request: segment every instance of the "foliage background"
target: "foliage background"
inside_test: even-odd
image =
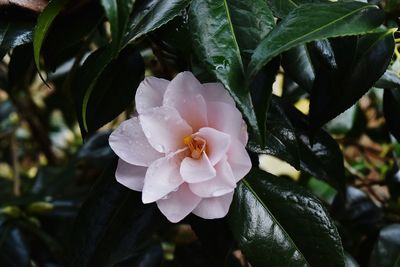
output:
[[[295,1],[163,0],[87,0],[78,2],[65,0],[41,1],[10,1],[0,2],[0,225],[0,266],[250,266],[377,266],[400,266],[400,64],[400,43],[397,28],[400,22],[400,2],[396,0],[362,2]],[[134,112],[133,100],[138,84],[148,75],[171,79],[182,70],[190,70],[202,81],[221,81],[232,95],[247,121],[251,137],[248,147],[255,167],[238,188],[228,218],[206,221],[191,215],[178,225],[169,224],[154,205],[142,205],[139,194],[122,187],[114,179],[115,157],[108,145],[109,132]]]

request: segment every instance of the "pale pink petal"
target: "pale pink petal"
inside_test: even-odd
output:
[[[150,203],[158,200],[175,190],[183,183],[183,181],[179,171],[180,158],[178,154],[173,155],[165,157],[157,160],[150,165],[146,173],[145,178],[142,196],[143,203]]]
[[[185,157],[181,163],[180,169],[180,173],[184,181],[190,183],[196,183],[205,181],[215,177],[216,173],[215,169],[210,162],[206,154],[203,152],[202,156],[198,159],[194,159],[190,157]]]
[[[196,215],[202,218],[207,219],[211,219],[220,218],[224,217],[228,213],[230,205],[232,201],[234,192],[232,192],[225,195],[218,197],[210,198],[206,198],[202,199],[200,203],[197,206],[192,212]]]
[[[246,146],[247,142],[248,142],[248,138],[247,125],[245,122],[245,121],[242,120],[242,124],[241,133],[239,137],[239,139],[242,143],[242,144]]]
[[[138,113],[142,113],[148,109],[156,107],[162,106],[163,98],[166,89],[169,83],[168,80],[152,77],[148,77],[143,81],[141,82],[137,90],[135,98],[136,109]]]
[[[184,145],[183,139],[187,136],[192,134],[192,128],[186,123],[175,109],[168,107],[158,107],[146,111],[138,116],[146,137],[153,148],[160,152],[167,153],[174,152],[183,147]]]
[[[147,167],[138,166],[129,164],[121,159],[119,159],[115,175],[116,175],[116,180],[121,184],[133,190],[138,191],[142,191],[146,172],[147,171]]]
[[[142,128],[139,122],[138,118],[134,117],[121,123],[119,127],[113,131],[109,138],[109,143],[114,152],[121,158],[125,161],[129,163],[134,165],[145,166],[149,166],[151,162],[163,156],[153,148],[149,143],[146,137],[143,132]]]
[[[207,102],[208,112],[208,126],[228,134],[235,138],[239,138],[241,134],[242,127],[242,123],[243,119],[241,114],[236,107],[220,102]]]
[[[252,166],[250,158],[244,146],[239,140],[233,139],[232,138],[231,143],[231,144],[228,150],[227,155],[227,159],[230,166],[233,172],[233,174],[236,180],[237,181],[241,180],[250,170]]]
[[[230,143],[230,135],[214,129],[212,128],[204,127],[206,128],[201,128],[198,133],[199,136],[206,140],[206,149],[207,155],[210,161],[213,166],[219,162],[225,155],[229,147]]]
[[[209,180],[204,182],[196,183],[189,184],[189,187],[193,193],[203,198],[214,197],[221,196],[233,191],[236,187],[236,181],[233,175],[230,165],[224,160],[218,163],[215,167],[216,171],[216,176]]]
[[[203,97],[202,94],[203,87],[198,80],[194,77],[192,73],[188,72],[183,72],[179,74],[170,82],[164,95],[163,105],[175,108],[186,122],[192,127],[194,131],[197,131],[198,129],[207,125],[207,106]]]
[[[228,92],[221,83],[206,83],[202,85],[204,86],[203,94],[202,94],[206,102],[214,102],[214,101],[218,102],[222,102],[230,105],[235,106],[235,103],[233,99]]]
[[[163,199],[157,200],[157,205],[161,212],[166,216],[168,220],[174,223],[181,221],[184,218],[196,207],[201,200],[201,198],[192,193],[187,186],[187,184],[182,184],[176,192],[171,193]]]

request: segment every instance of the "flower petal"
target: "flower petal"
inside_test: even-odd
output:
[[[159,152],[168,153],[176,151],[184,146],[183,139],[187,136],[192,134],[192,128],[186,123],[175,109],[168,107],[159,107],[148,110],[138,116],[144,132],[151,146]]]
[[[163,98],[165,91],[167,87],[170,82],[168,80],[152,77],[148,77],[143,81],[141,82],[137,90],[135,98],[136,108],[139,114],[149,109],[154,107],[158,107],[162,106]]]
[[[241,133],[239,137],[239,139],[242,143],[245,147],[248,141],[248,138],[247,125],[244,120],[242,120],[242,124]]]
[[[170,82],[164,95],[163,105],[175,108],[186,122],[196,131],[202,127],[207,126],[207,106],[202,94],[203,87],[197,79],[193,75],[191,72],[183,72],[179,74]]]
[[[215,101],[218,102],[222,102],[230,105],[235,106],[235,103],[233,99],[229,94],[228,92],[221,83],[204,83],[206,84],[202,84],[204,88],[203,92],[203,96],[206,102],[211,102]]]
[[[116,175],[116,180],[121,184],[133,190],[138,191],[142,191],[144,183],[145,176],[147,169],[147,167],[132,165],[126,162],[121,159],[119,159],[115,175]]]
[[[226,194],[233,191],[236,187],[236,181],[232,172],[232,170],[226,160],[222,160],[215,166],[216,172],[216,176],[209,180],[204,182],[196,183],[189,184],[189,187],[193,193],[203,198],[216,197]]]
[[[201,137],[206,140],[206,144],[207,146],[206,150],[210,161],[213,166],[221,160],[225,155],[229,147],[230,143],[230,135],[214,129],[212,128],[204,127],[206,128],[201,128],[198,133],[200,137]]]
[[[157,205],[161,212],[166,216],[168,220],[174,223],[181,221],[184,218],[196,207],[201,200],[201,198],[192,193],[189,189],[187,184],[183,183],[177,191],[170,194],[165,198],[157,201]]]
[[[185,157],[181,163],[180,169],[180,173],[184,181],[190,183],[196,183],[205,181],[215,177],[216,171],[210,162],[206,154],[203,152],[202,156],[198,159],[194,159],[190,157]]]
[[[144,166],[148,166],[154,161],[163,156],[153,148],[149,143],[146,137],[143,132],[142,128],[137,117],[135,117],[121,123],[119,127],[113,131],[109,138],[109,143],[114,152],[121,158],[125,161],[131,164],[135,165]]]
[[[239,138],[241,134],[242,126],[242,120],[243,122],[242,116],[238,109],[234,106],[229,105],[221,102],[208,102],[207,105],[208,111],[207,109],[208,115],[208,126],[228,134],[235,138]]]
[[[150,203],[158,200],[175,190],[184,182],[179,172],[179,154],[174,154],[176,155],[164,157],[157,160],[150,165],[146,173],[144,183],[142,198],[143,203]]]
[[[225,195],[218,197],[210,198],[206,198],[202,199],[200,203],[197,206],[192,212],[193,213],[198,216],[205,219],[211,219],[220,218],[224,217],[228,213],[230,205],[232,201],[234,192],[232,192]]]
[[[252,166],[250,158],[244,146],[239,140],[233,139],[232,138],[231,143],[231,144],[228,150],[227,155],[227,159],[230,166],[233,172],[233,174],[236,180],[236,182],[242,179],[250,170]]]

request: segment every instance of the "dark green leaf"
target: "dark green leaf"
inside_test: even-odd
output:
[[[375,245],[371,255],[370,264],[371,267],[400,267],[400,224],[392,224],[385,227],[381,230],[376,244]]]
[[[8,74],[8,84],[7,88],[9,93],[15,93],[14,89],[15,90],[26,90],[29,86],[35,77],[36,76],[36,72],[34,63],[33,56],[32,44],[24,44],[26,45],[21,45],[15,48],[12,53],[9,65]]]
[[[74,86],[77,93],[76,99],[81,127],[82,131],[92,132],[96,130],[119,115],[133,101],[137,87],[144,76],[144,65],[143,60],[136,48],[128,46],[121,52],[117,58],[108,63],[110,50],[109,47],[97,50],[84,63],[75,79]]]
[[[86,45],[84,40],[95,30],[97,25],[104,19],[104,10],[96,3],[91,3],[81,10],[65,16],[60,16],[55,19],[45,38],[41,51],[46,69],[53,71],[61,64],[71,58],[79,56],[85,51],[84,48]],[[86,12],[89,8],[90,12]]]
[[[388,89],[384,91],[384,102],[383,107],[386,123],[391,134],[400,142],[400,126],[399,122],[400,114],[400,87],[392,89]]]
[[[386,70],[386,71],[375,84],[374,86],[380,88],[389,89],[396,88],[400,88],[400,76],[395,72],[391,70]]]
[[[344,266],[344,257],[339,236],[335,227],[321,203],[313,196],[304,189],[288,181],[254,168],[237,188],[230,211],[230,221],[232,230],[242,250],[248,258],[251,265],[255,267],[263,266]]]
[[[329,134],[322,130],[317,131],[313,136],[311,142],[310,138],[309,125],[306,116],[292,106],[282,102],[279,98],[275,98],[276,100],[271,103],[282,106],[283,106],[287,116],[294,128],[297,138],[297,142],[299,150],[300,164],[300,169],[319,179],[324,180],[336,189],[341,194],[343,194],[345,185],[344,163],[342,153],[337,143]]]
[[[349,254],[345,252],[345,259],[346,267],[359,267],[359,265],[355,259]]]
[[[350,186],[346,188],[346,198],[344,199],[337,196],[336,197],[333,202],[330,209],[330,213],[334,219],[340,222],[344,225],[350,227],[350,231],[369,232],[373,232],[377,230],[383,222],[383,210],[375,205],[366,193],[354,187]]]
[[[32,41],[32,34],[34,27],[34,22],[29,20],[11,18],[7,18],[4,16],[0,25],[0,58],[2,58],[8,50],[17,46],[28,43]],[[4,15],[0,13],[2,16]]]
[[[76,155],[78,159],[86,161],[95,166],[102,167],[108,163],[115,155],[111,149],[109,145],[108,140],[110,132],[98,132],[86,140],[85,142]]]
[[[285,112],[279,103],[278,103],[276,98],[272,98],[271,106],[268,112],[267,120],[266,143],[265,147],[256,144],[252,141],[249,142],[248,145],[249,150],[258,154],[267,154],[272,155],[286,161],[296,168],[298,169],[300,168],[299,151],[296,134],[295,130],[286,115]]]
[[[225,218],[221,219],[208,220],[200,218],[194,215],[190,215],[187,220],[187,221],[191,226],[196,235],[209,256],[210,260],[210,267],[227,266],[227,262],[232,251],[234,246],[234,242],[232,234],[229,229],[228,221]]]
[[[155,204],[144,205],[141,201],[141,194],[128,189],[116,182],[115,175],[114,175],[116,164],[111,164],[99,178],[81,209],[75,223],[70,246],[71,255],[70,260],[70,266],[112,266],[132,256],[140,256],[146,245],[150,241],[156,227],[160,224],[165,222],[165,218],[160,213]]]
[[[264,146],[268,146],[267,142],[268,142],[269,135],[267,129],[271,129],[270,123],[272,123],[267,121],[268,116],[267,112],[269,108],[271,99],[273,82],[275,82],[275,78],[279,68],[279,60],[275,59],[266,66],[263,69],[256,77],[252,83],[250,87],[252,100],[258,123],[259,128],[264,138],[262,144],[267,144]]]
[[[34,58],[37,69],[40,70],[40,56],[42,45],[51,26],[55,18],[69,1],[70,0],[51,0],[45,8],[38,18],[38,20],[34,32],[33,36],[33,40]]]
[[[0,265],[3,266],[17,267],[22,266],[28,266],[30,261],[30,256],[29,247],[26,239],[20,230],[16,228],[12,228],[8,233],[5,240],[0,249]]]
[[[315,71],[310,58],[309,52],[306,45],[303,45],[293,48],[286,52],[282,56],[282,65],[284,69],[286,74],[300,86],[308,92],[310,92],[312,88],[315,77]]]
[[[242,111],[249,125],[256,140],[261,144],[263,139],[263,133],[257,119],[244,77],[246,65],[249,57],[261,39],[267,34],[274,24],[273,18],[269,9],[264,1],[229,1],[225,0],[211,1],[194,0],[191,5],[189,16],[193,45],[198,58],[215,77],[222,82],[231,94]],[[266,90],[271,90],[271,88],[266,88]],[[269,98],[269,93],[265,95]],[[204,23],[205,19],[208,23]]]
[[[336,66],[330,66],[333,64],[320,64],[317,69],[315,80],[311,94],[310,105],[310,121],[313,129],[318,128],[350,107],[364,94],[365,94],[382,75],[385,71],[393,55],[394,45],[393,30],[389,30],[364,35],[358,39],[341,40],[340,39],[332,41],[333,50],[336,55],[335,60]],[[354,52],[349,54],[349,46],[346,41],[354,48]]]
[[[165,24],[176,16],[180,15],[183,10],[190,4],[190,0],[172,0],[168,1],[158,0],[150,0],[148,1],[142,1],[139,5],[134,7],[133,13],[128,23],[127,31],[125,35],[123,40],[124,44],[135,41],[135,40]]]
[[[300,5],[308,3],[328,2],[326,1],[328,0],[269,0],[268,3],[274,13],[274,15],[280,18],[282,18],[286,16],[289,12],[296,8]]]
[[[365,33],[372,30],[380,25],[383,21],[383,13],[379,10],[377,6],[356,2],[333,2],[327,3],[304,4],[295,9],[279,23],[259,45],[254,52],[248,70],[248,79],[252,80],[262,67],[279,54],[297,46],[314,40],[346,35],[353,35]],[[314,19],[310,20],[311,16]]]
[[[101,0],[101,3],[104,8],[107,17],[110,23],[111,32],[112,38],[112,44],[111,44],[114,56],[118,54],[121,44],[123,36],[124,36],[129,17],[131,11],[133,7],[135,0]]]

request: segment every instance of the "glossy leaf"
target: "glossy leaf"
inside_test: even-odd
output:
[[[110,48],[106,47],[95,52],[86,60],[75,79],[74,87],[77,93],[76,98],[81,127],[83,131],[93,132],[120,114],[133,101],[137,87],[144,77],[144,65],[143,60],[136,48],[132,47],[127,47],[121,52],[117,58],[109,62],[110,56]]]
[[[190,4],[190,0],[172,0],[168,1],[158,0],[150,0],[148,1],[142,1],[139,5],[134,8],[133,13],[127,27],[128,31],[126,33],[124,37],[124,44],[135,41],[135,40],[165,24],[176,16],[180,15],[183,10]]]
[[[32,33],[34,28],[34,24],[32,21],[28,20],[19,19],[19,20],[3,18],[0,27],[0,58],[2,58],[8,50],[17,46],[28,43],[32,41]]]
[[[261,129],[256,117],[245,79],[246,62],[258,43],[269,31],[274,23],[273,18],[265,2],[261,1],[234,1],[220,0],[216,1],[206,0],[208,1],[194,0],[191,5],[189,15],[189,21],[191,30],[193,45],[198,58],[205,66],[218,80],[222,82],[233,97],[246,118],[249,125],[256,140],[261,144],[263,139]],[[204,20],[209,22],[204,24]]]
[[[270,122],[267,121],[268,115],[267,113],[269,109],[272,93],[272,88],[275,81],[276,75],[279,69],[279,60],[277,59],[272,61],[266,66],[263,69],[256,77],[250,86],[252,100],[258,123],[258,125],[263,137],[262,144],[267,144],[264,146],[268,146],[267,142],[269,137],[268,135],[268,131],[271,127]]]
[[[330,209],[330,213],[334,219],[340,222],[344,225],[349,226],[351,231],[369,232],[373,232],[377,230],[380,225],[382,225],[384,218],[383,210],[375,205],[366,193],[354,187],[350,186],[346,188],[346,198],[344,199],[337,196],[336,197],[333,202]]]
[[[104,8],[107,17],[110,23],[111,32],[112,40],[112,48],[114,55],[118,54],[123,36],[124,36],[129,17],[131,11],[136,0],[101,0],[101,3]]]
[[[321,203],[313,196],[304,189],[290,182],[254,168],[238,187],[235,193],[229,216],[231,227],[237,242],[253,267],[264,266],[344,266],[344,257],[339,236],[334,224]]]
[[[273,96],[267,118],[266,145],[263,147],[250,140],[248,144],[248,149],[253,152],[259,154],[268,154],[279,158],[287,162],[297,169],[300,169],[299,149],[297,141],[296,132],[290,121],[287,117],[283,108],[278,102],[276,97]]]
[[[371,267],[400,267],[400,224],[391,224],[381,229],[377,242],[375,245],[371,255],[370,264]]]
[[[280,18],[284,17],[294,9],[303,4],[310,3],[327,2],[327,0],[270,0],[272,1],[268,1],[268,3],[274,13],[274,15]]]
[[[343,195],[345,184],[344,163],[342,153],[336,141],[327,133],[323,130],[319,130],[310,137],[309,124],[306,116],[292,106],[275,97],[275,99],[271,104],[281,106],[285,111],[285,115],[280,115],[287,117],[294,129],[297,138],[298,150],[298,154],[300,158],[300,169],[319,179],[323,180],[332,186],[342,195]],[[289,162],[287,159],[283,158],[285,160]]]
[[[364,35],[358,39],[346,41],[353,47],[353,58],[348,56],[349,46],[341,40],[336,41],[341,41],[336,48],[336,43],[332,41],[333,50],[336,54],[335,60],[336,66],[327,65],[323,63],[318,66],[316,76],[311,94],[310,105],[310,121],[313,129],[318,128],[350,107],[369,90],[385,71],[392,57],[394,48],[393,30],[389,30]]]
[[[282,65],[284,69],[286,74],[290,76],[290,78],[303,88],[308,92],[310,92],[313,86],[314,81],[315,77],[315,71],[310,58],[309,52],[306,45],[302,45],[297,47],[293,48],[286,52],[282,56]]]
[[[395,88],[400,88],[400,76],[393,71],[389,69],[385,71],[385,72],[379,79],[375,84],[374,86],[378,88],[390,89]]]
[[[141,203],[141,194],[128,189],[116,182],[114,175],[116,164],[111,164],[98,179],[91,192],[81,209],[75,223],[70,246],[71,255],[70,260],[70,266],[113,266],[122,261],[134,255],[140,258],[140,252],[145,246],[150,241],[156,227],[165,221],[164,217],[159,212],[155,204],[145,205]]]
[[[383,20],[383,15],[377,6],[356,2],[333,2],[329,3],[324,3],[304,4],[295,9],[279,23],[259,45],[254,52],[250,62],[247,76],[249,80],[252,80],[261,68],[277,55],[299,45],[315,40],[346,35],[353,35],[365,33],[372,30],[380,25]],[[310,20],[311,16],[314,19]]]
[[[49,29],[41,49],[41,53],[43,57],[46,70],[54,71],[61,64],[83,52],[85,47],[84,40],[88,38],[93,32],[101,21],[104,20],[104,11],[98,3],[91,3],[86,7],[91,10],[88,13],[86,9],[79,10],[71,14],[57,17],[52,24],[51,28]],[[57,46],[57,50],[53,48]]]
[[[33,40],[34,58],[37,69],[40,70],[40,56],[42,45],[51,26],[54,20],[64,7],[70,0],[53,0],[49,2],[49,3],[43,11],[38,18],[36,26],[34,31]]]
[[[386,123],[391,134],[399,141],[400,141],[400,127],[399,123],[400,109],[400,87],[392,89],[388,89],[384,91],[384,100],[383,107]]]

